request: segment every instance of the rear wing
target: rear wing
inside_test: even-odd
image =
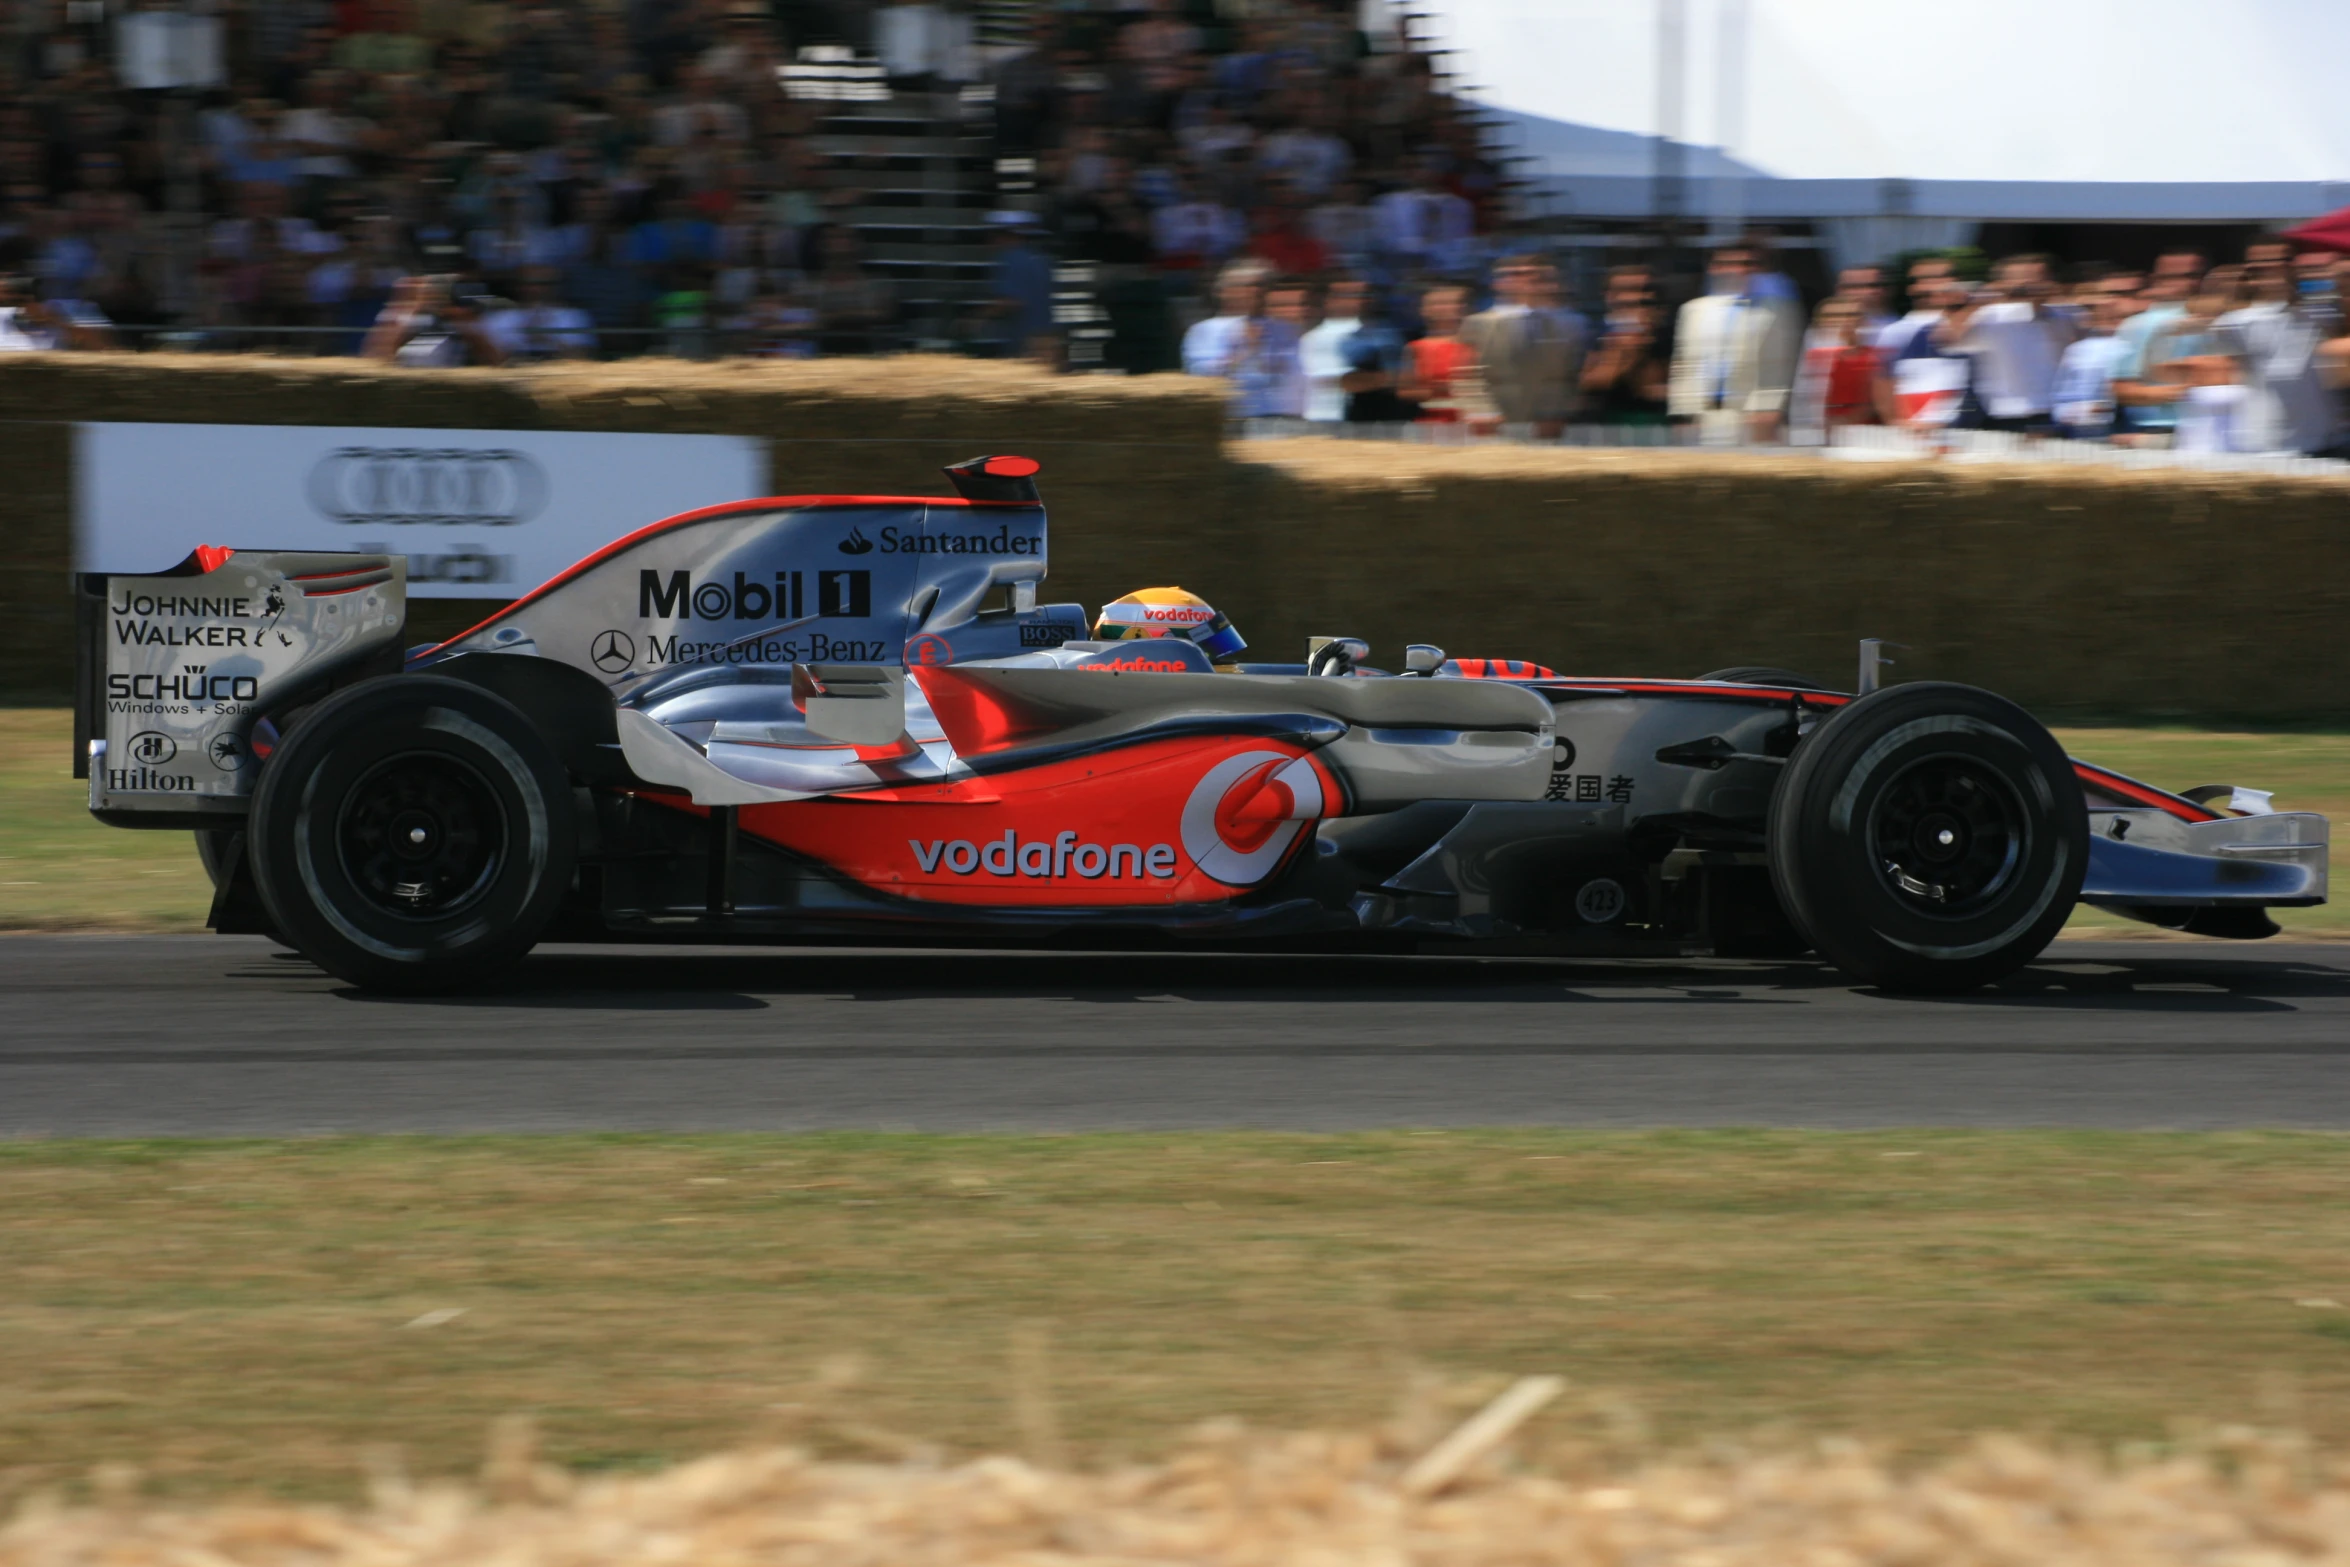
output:
[[[275,731],[271,720],[349,680],[398,671],[405,618],[406,558],[381,554],[230,550],[205,547],[168,572],[145,576],[78,574],[75,579],[76,677],[74,775],[88,780],[92,814],[117,825],[185,828],[226,824],[243,814]]]

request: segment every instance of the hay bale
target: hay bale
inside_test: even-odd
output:
[[[1898,678],[1953,678],[1997,689],[2049,715],[2310,723],[2350,720],[2350,662],[2337,629],[2350,615],[2350,488],[2338,479],[2024,464],[1864,463],[1682,451],[1407,446],[1313,439],[1225,445],[1221,383],[1179,376],[1068,378],[1020,364],[942,358],[561,364],[506,370],[411,370],[352,360],[170,355],[12,355],[0,360],[0,422],[19,481],[0,502],[12,558],[42,563],[0,581],[0,694],[58,699],[70,682],[62,577],[69,518],[66,422],[99,419],[742,434],[769,441],[777,493],[945,493],[938,467],[986,451],[1039,456],[1055,524],[1051,598],[1095,605],[1142,585],[1182,583],[1229,612],[1262,659],[1300,659],[1309,634],[1363,635],[1390,665],[1407,642],[1436,642],[1459,654],[1531,658],[1575,673],[1685,674],[1765,662],[1848,683],[1862,636],[1905,642]]]
[[[1938,1464],[1905,1468],[1853,1441],[1750,1454],[1729,1449],[1607,1466],[1488,1462],[1440,1494],[1418,1495],[1401,1483],[1410,1458],[1390,1436],[1252,1435],[1226,1424],[1206,1427],[1162,1461],[1095,1472],[1041,1469],[1011,1457],[885,1465],[819,1460],[790,1447],[719,1456],[647,1476],[576,1479],[533,1460],[509,1425],[479,1486],[412,1486],[379,1466],[371,1501],[353,1508],[240,1502],[204,1507],[142,1507],[118,1471],[95,1506],[29,1501],[0,1532],[0,1567],[470,1567],[573,1567],[654,1562],[792,1567],[1077,1567],[1148,1563],[1235,1567],[1426,1563],[1452,1567],[1513,1567],[1530,1562],[1646,1563],[1672,1567],[1999,1563],[2051,1567],[2265,1567],[2350,1563],[2350,1473],[2287,1438],[2231,1432],[2195,1451],[2125,1462],[1994,1437]]]
[[[2048,714],[2309,721],[2350,717],[2350,659],[2336,630],[2350,615],[2350,486],[2339,479],[2025,464],[1841,463],[1811,457],[1558,449],[1454,449],[1306,440],[1246,443],[1236,454],[1257,473],[1255,505],[1280,522],[1258,571],[1322,632],[1363,635],[1390,661],[1407,641],[1437,642],[1459,653],[1529,658],[1583,674],[1690,674],[1734,664],[1773,663],[1846,684],[1864,635],[1905,643],[1898,678],[1952,678],[1994,688]]]

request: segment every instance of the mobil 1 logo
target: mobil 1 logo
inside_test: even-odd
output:
[[[689,570],[643,569],[639,574],[637,615],[646,620],[761,621],[796,621],[808,618],[808,577],[815,577],[815,615],[820,618],[864,619],[872,616],[873,588],[870,569],[775,570],[769,580],[742,571],[698,581]]]

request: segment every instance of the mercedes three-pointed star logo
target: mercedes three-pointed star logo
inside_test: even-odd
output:
[[[615,628],[600,632],[591,644],[590,657],[596,668],[608,674],[618,674],[632,667],[635,659],[634,641],[627,633]]]

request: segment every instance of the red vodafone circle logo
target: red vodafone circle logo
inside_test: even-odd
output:
[[[1249,886],[1265,879],[1281,862],[1301,832],[1323,812],[1324,794],[1320,777],[1307,758],[1260,750],[1239,753],[1216,764],[1203,775],[1186,800],[1181,819],[1181,836],[1186,854],[1203,873],[1229,886]]]
[[[951,664],[954,659],[953,647],[943,638],[933,633],[922,633],[908,642],[903,653],[907,667],[938,667]]]

